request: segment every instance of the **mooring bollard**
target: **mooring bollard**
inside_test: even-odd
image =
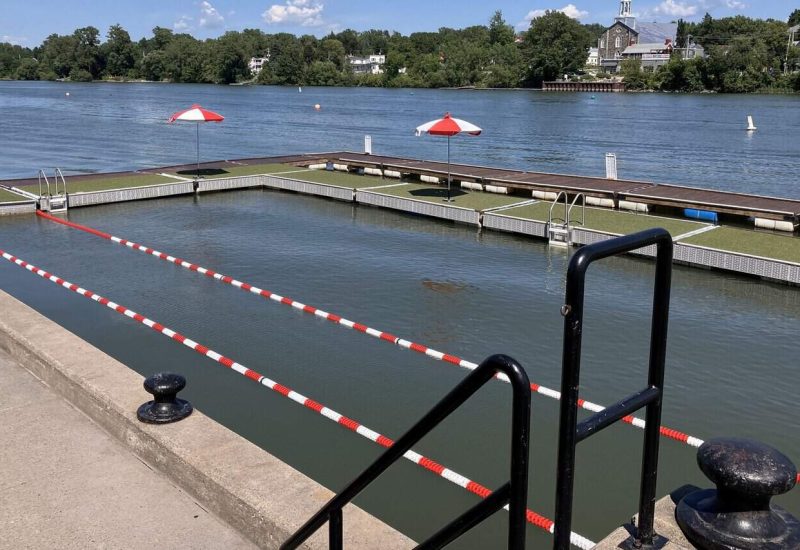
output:
[[[759,549],[800,549],[800,521],[785,510],[770,503],[771,497],[788,492],[796,484],[797,468],[787,457],[772,447],[756,441],[736,438],[720,438],[707,441],[698,450],[697,461],[704,474],[716,485],[716,489],[698,490],[684,497],[677,506],[676,519],[687,539],[698,548],[707,550],[728,549],[754,550]]]
[[[139,420],[146,423],[159,424],[179,421],[192,413],[193,408],[190,403],[182,399],[177,398],[177,394],[186,386],[186,379],[179,374],[167,373],[159,373],[146,378],[143,385],[145,390],[153,395],[155,399],[142,404],[137,411],[137,416]]]

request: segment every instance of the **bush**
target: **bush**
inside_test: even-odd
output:
[[[83,69],[72,69],[69,74],[70,81],[81,82],[91,82],[93,79],[92,75],[87,71]]]

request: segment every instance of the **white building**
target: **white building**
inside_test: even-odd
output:
[[[269,54],[265,57],[252,57],[248,63],[248,67],[253,75],[259,74],[263,68],[263,66],[269,62]]]
[[[599,48],[590,48],[587,60],[586,62],[586,66],[591,67],[597,67],[599,64]]]
[[[347,56],[347,59],[351,66],[354,74],[381,74],[384,72],[382,67],[385,63],[385,55],[381,54],[371,55],[367,57]]]

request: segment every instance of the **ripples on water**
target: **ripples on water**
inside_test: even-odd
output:
[[[290,87],[94,83],[0,82],[0,111],[3,117],[0,150],[4,152],[0,178],[35,176],[37,169],[58,166],[70,173],[137,169],[195,161],[195,129],[190,125],[166,125],[169,114],[196,102],[225,114],[225,122],[201,127],[201,158],[212,160],[339,150],[363,151],[364,134],[372,134],[375,153],[438,160],[447,158],[444,140],[413,136],[413,127],[449,111],[484,128],[482,136],[452,140],[452,161],[538,171],[604,176],[604,154],[617,152],[620,178],[675,183],[800,199],[796,178],[800,141],[794,138],[800,97],[788,95],[577,94],[528,91],[403,90],[359,88],[306,88],[302,94]],[[759,130],[753,134],[744,131],[746,115],[754,115]],[[323,106],[318,113],[311,107],[317,102]]]
[[[559,389],[564,278],[569,255],[532,240],[366,207],[276,192],[246,191],[72,210],[71,219],[179,256],[269,290],[475,362],[500,351],[518,359],[535,382]],[[463,370],[390,345],[63,226],[27,217],[0,218],[0,248],[117,301],[394,438],[466,375]],[[758,437],[799,460],[796,360],[800,297],[798,290],[727,275],[675,267],[663,422],[703,438],[721,435]],[[129,320],[4,262],[0,266],[1,287],[144,374],[168,368],[188,376],[187,395],[199,408],[331,488],[339,488],[379,453],[375,446]],[[626,258],[608,260],[591,267],[587,289],[582,385],[585,397],[607,404],[639,388],[645,382],[652,262]],[[574,529],[597,540],[636,510],[641,431],[614,426],[580,446]],[[508,387],[493,383],[418,446],[419,451],[492,488],[503,482],[507,445]],[[419,539],[476,501],[469,494],[409,465],[397,465],[360,499],[361,504]],[[552,516],[557,413],[556,402],[534,395],[531,508]],[[692,450],[672,441],[662,442],[660,495],[686,482],[708,485],[697,470]],[[504,535],[504,521],[497,518],[457,545],[458,549],[495,547]],[[800,495],[778,499],[782,505],[800,513]],[[545,545],[549,539],[531,529],[532,545]]]

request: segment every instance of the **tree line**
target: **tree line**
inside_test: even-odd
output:
[[[789,43],[789,28],[800,24],[800,9],[795,9],[786,22],[772,19],[762,20],[740,16],[715,19],[708,14],[699,22],[692,24],[679,19],[676,41],[676,48],[670,61],[664,66],[653,72],[643,72],[636,61],[623,61],[622,70],[628,90],[646,89],[687,92],[712,91],[727,93],[746,93],[764,91],[800,91],[800,48]],[[699,44],[705,49],[706,57],[684,60],[679,53],[688,44]],[[800,31],[795,38],[800,41]]]
[[[540,87],[541,82],[584,71],[589,48],[595,46],[605,27],[598,24],[585,25],[559,12],[550,11],[532,20],[528,30],[518,35],[497,10],[486,24],[459,29],[441,28],[436,32],[416,32],[407,36],[384,30],[356,31],[349,29],[320,38],[310,35],[297,36],[287,33],[267,34],[256,28],[227,32],[218,38],[202,40],[161,27],[154,28],[151,36],[135,42],[121,25],[110,26],[102,42],[99,29],[90,26],[77,29],[70,35],[51,34],[38,46],[32,49],[6,43],[0,44],[0,78],[27,80],[137,80],[225,84],[247,82],[277,85],[377,86],[394,87],[480,87],[491,88]],[[715,20],[708,15],[698,23],[679,22],[677,47],[684,47],[687,40],[704,45],[709,55],[704,59],[684,61],[677,56],[655,73],[643,73],[634,61],[624,63],[623,73],[630,89],[737,92],[770,89],[800,90],[798,74],[783,75],[786,65],[794,69],[800,60],[797,47],[787,48],[788,26],[800,23],[800,10],[795,10],[788,22],[734,17]],[[347,58],[378,53],[386,55],[383,74],[355,74]],[[247,68],[250,57],[270,57],[257,77]]]

